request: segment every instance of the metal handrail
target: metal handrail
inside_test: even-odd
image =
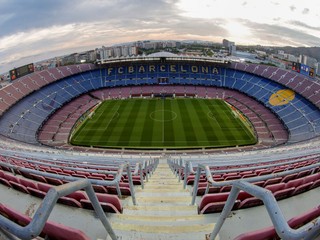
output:
[[[274,166],[280,166],[286,164],[291,164],[304,161],[311,160],[320,161],[319,159],[313,159],[317,156],[309,155],[311,156],[305,156],[299,159],[294,160],[286,159],[279,159],[274,162],[273,161],[265,162],[266,164],[250,167],[245,167],[235,168],[232,170],[245,170],[243,171],[251,170],[259,168],[262,168]],[[209,163],[205,162],[199,162],[199,163],[196,161],[189,160],[186,162],[191,162],[189,163],[190,173],[194,172],[193,171],[193,163],[197,163],[202,165],[206,165]],[[216,170],[213,172],[218,173],[229,172],[230,170],[231,169],[226,169],[224,170]],[[240,162],[238,162],[236,163],[237,165],[242,164],[240,165],[249,164],[253,164],[250,162],[251,163],[245,162],[238,163]],[[233,166],[235,165],[231,165],[228,161],[228,164],[222,165],[220,166]],[[214,167],[218,167],[221,165],[218,165],[215,161],[214,166]],[[280,160],[286,160],[288,161],[283,161]],[[281,161],[280,163],[277,161]],[[192,172],[191,170],[192,168]]]
[[[210,186],[222,187],[223,186],[232,185],[236,182],[240,180],[239,179],[235,180],[221,181],[215,181],[212,177],[211,170],[210,172],[209,166],[207,166],[199,164],[197,170],[196,175],[194,181],[194,185],[193,189],[191,205],[194,205],[197,194],[198,188],[198,184],[199,182],[202,169],[205,171],[205,174],[208,182],[206,191],[205,193],[207,194]],[[265,175],[253,177],[242,179],[243,181],[250,182],[256,182],[278,177],[282,177],[286,175],[295,173],[300,172],[306,170],[313,169],[317,167],[320,167],[320,162],[318,162],[318,163],[295,169]]]
[[[119,198],[123,197],[122,196],[120,188],[119,183],[123,174],[125,167],[128,175],[128,178],[133,204],[136,205],[135,191],[134,190],[132,178],[131,173],[131,169],[130,164],[124,164],[119,166],[116,177],[112,180],[108,181],[105,180],[87,179],[90,183],[95,185],[110,186],[116,186],[117,193]],[[16,170],[27,173],[31,173],[46,177],[50,177],[62,180],[72,181],[71,182],[80,180],[83,178],[61,175],[51,173],[43,172],[31,169],[20,167],[3,162],[0,161],[0,166],[8,167],[12,170]],[[132,184],[129,183],[131,182]]]
[[[293,240],[304,239],[313,239],[318,233],[320,229],[320,217],[313,221],[296,229],[291,228],[288,224],[276,200],[271,191],[267,190],[263,188],[252,184],[245,181],[237,181],[233,183],[231,191],[221,214],[210,236],[210,240],[214,240],[218,234],[223,224],[229,215],[236,200],[239,194],[240,190],[242,190],[263,201],[271,220],[277,233],[281,239],[289,239]]]
[[[74,192],[81,189],[85,190],[93,206],[95,212],[99,218],[112,240],[118,239],[113,230],[111,225],[106,216],[96,196],[92,186],[88,179],[81,180],[54,187],[49,190],[39,207],[35,213],[33,219],[27,226],[23,227],[16,223],[0,215],[0,225],[4,228],[9,232],[22,239],[32,239],[40,234],[53,209],[59,198],[65,196]]]

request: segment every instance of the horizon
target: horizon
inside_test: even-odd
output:
[[[141,42],[145,41],[162,42],[170,41],[185,42],[191,43],[192,42],[198,42],[209,43],[213,44],[222,45],[222,43],[221,42],[217,42],[204,40],[187,39],[179,40],[166,39],[162,40],[156,39],[140,39],[142,40],[115,43],[111,45],[103,44],[101,46],[97,46],[90,48],[85,49],[80,47],[76,48],[79,50],[75,51],[71,51],[73,50],[71,49],[68,50],[72,50],[66,53],[62,53],[59,55],[54,55],[55,52],[49,53],[50,57],[44,58],[42,56],[48,55],[48,52],[45,54],[34,55],[23,57],[13,63],[22,63],[18,65],[10,68],[9,69],[5,71],[0,71],[0,75],[5,74],[6,74],[12,69],[18,68],[22,66],[26,65],[30,63],[35,63],[44,62],[51,59],[56,58],[62,57],[74,54],[81,53],[89,51],[94,50],[97,48],[101,48],[102,46],[109,47],[121,46],[132,43],[141,41]],[[277,48],[289,48],[287,47],[296,48],[305,47],[303,46],[290,46],[286,45],[280,46],[272,46],[255,44],[249,45],[241,44],[237,44],[237,46],[242,47],[254,47]],[[311,47],[306,47],[309,48],[320,48],[320,46],[309,46]],[[2,68],[0,65],[0,69]],[[61,51],[56,51],[59,52]]]
[[[157,40],[175,39],[179,41],[191,39],[220,43],[224,38],[234,42],[238,45],[280,47],[288,46],[297,47],[320,47],[320,41],[320,7],[315,0],[308,1],[308,5],[304,4],[297,0],[267,0],[262,3],[254,0],[233,1],[229,0],[200,0],[196,2],[189,0],[157,0],[153,1],[137,0],[102,1],[98,0],[72,0],[68,1],[58,0],[49,0],[39,2],[35,0],[22,1],[16,0],[0,0],[2,9],[0,25],[1,30],[0,37],[0,73],[31,62],[36,62],[54,57],[88,50],[111,45],[137,41],[142,39]]]

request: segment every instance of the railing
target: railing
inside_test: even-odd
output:
[[[291,228],[288,224],[280,209],[278,204],[276,200],[271,191],[265,189],[261,187],[254,185],[242,180],[237,181],[233,182],[231,191],[221,214],[210,236],[210,240],[214,240],[218,234],[223,224],[229,215],[236,200],[241,189],[242,190],[254,196],[263,201],[264,205],[265,206],[273,224],[277,233],[281,239],[288,239],[292,240],[305,239],[313,239],[319,233],[320,227],[320,217],[311,222],[296,229]]]
[[[27,226],[23,227],[0,215],[0,226],[2,227],[12,234],[22,239],[32,239],[40,234],[54,207],[56,203],[59,198],[65,196],[74,192],[81,189],[85,190],[93,206],[95,212],[99,218],[112,240],[116,240],[117,238],[97,198],[90,182],[88,179],[83,179],[81,180],[54,187],[49,190],[39,207],[35,213],[33,219]]]
[[[223,181],[214,181],[212,177],[211,170],[210,172],[209,166],[207,166],[199,164],[197,170],[196,175],[194,181],[194,185],[193,189],[191,205],[194,205],[197,194],[200,177],[202,170],[204,170],[208,182],[205,194],[207,194],[209,190],[210,186],[214,186],[219,187],[223,186],[232,185],[241,180],[239,179],[235,180]],[[295,173],[306,170],[313,169],[317,167],[320,167],[320,162],[317,163],[303,167],[301,167],[296,169],[279,172],[261,176],[247,178],[243,180],[242,181],[251,182],[263,181],[268,179],[285,176],[286,175]]]
[[[184,185],[183,183],[184,189],[185,189],[187,185],[187,178],[190,174],[194,174],[196,173],[193,168],[193,165],[191,160],[186,160],[179,158],[181,159],[176,159],[168,160],[168,163],[175,173],[179,177],[179,181],[181,181],[181,172],[179,172],[183,167],[184,179]],[[279,162],[261,165],[257,166],[247,167],[243,167],[231,169],[232,170],[242,171],[255,170],[255,169],[273,167],[285,165],[291,165],[295,163],[301,162],[309,160],[312,160],[320,162],[319,158],[314,160],[315,156],[308,156],[296,160],[288,161],[283,162],[283,161]],[[223,173],[230,172],[230,169],[219,170],[211,171],[213,173]],[[200,163],[200,165],[205,165],[205,163]],[[217,166],[216,164],[215,162],[215,166]],[[285,169],[285,171],[289,171],[287,170]],[[225,162],[224,165],[222,166],[225,166]]]

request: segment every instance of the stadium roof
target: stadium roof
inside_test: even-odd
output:
[[[149,57],[179,57],[178,55],[170,52],[162,51],[160,52],[158,52],[147,55]]]

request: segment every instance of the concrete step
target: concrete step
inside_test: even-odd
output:
[[[132,215],[137,216],[139,215],[144,216],[148,216],[152,215],[157,216],[179,216],[194,215],[198,215],[196,206],[184,205],[168,205],[164,204],[160,205],[129,205],[124,207],[123,215]]]
[[[183,189],[183,185],[172,172],[166,163],[161,163],[149,180],[145,185],[144,189],[140,188],[136,189],[136,199],[137,205],[133,205],[131,200],[126,199],[123,214],[113,215],[110,220],[113,228],[121,240],[144,240],[148,239],[163,240],[192,240],[205,239],[206,234],[212,232],[215,220],[205,215],[198,215],[197,206],[190,206],[191,201],[191,197],[189,189]]]
[[[185,196],[178,196],[166,195],[162,195],[160,196],[137,196],[136,199],[137,203],[141,205],[159,204],[162,205],[166,204],[179,205],[186,205],[190,204],[191,200],[191,198],[189,195]]]
[[[191,196],[189,192],[184,191],[180,191],[174,192],[168,190],[160,191],[155,190],[153,191],[143,192],[139,193],[139,197],[173,197],[171,198],[180,197],[191,197]],[[190,198],[189,202],[191,202],[191,198]]]
[[[173,223],[171,224],[183,222],[189,221],[188,222],[192,221],[196,221],[199,223],[208,223],[208,218],[204,215],[183,215],[179,216],[171,215],[166,216],[160,215],[162,216],[146,215],[137,215],[139,216],[124,214],[116,214],[115,216],[114,214],[115,221],[121,220],[136,221],[144,221],[149,223],[153,225],[157,223]]]
[[[190,232],[182,233],[156,233],[158,234],[150,233],[145,233],[134,231],[132,231],[128,233],[124,231],[120,230],[116,230],[116,235],[121,236],[117,239],[120,240],[207,240],[206,235],[207,235],[212,231],[206,231],[194,233],[188,233]],[[106,239],[106,240],[110,240],[111,239],[108,235]],[[218,236],[215,240],[219,240]],[[101,240],[103,239],[98,239]]]
[[[181,224],[177,225],[173,225],[173,222],[168,225],[150,225],[142,224],[141,222],[135,223],[137,224],[132,224],[120,222],[114,222],[113,221],[112,226],[116,233],[118,231],[116,230],[131,231],[135,231],[141,233],[152,233],[157,234],[161,233],[165,234],[172,233],[178,234],[185,233],[189,233],[204,232],[208,233],[212,231],[214,227],[215,223],[203,224],[190,224],[186,222],[185,221],[186,225]]]
[[[181,188],[176,189],[174,188],[168,189],[170,188],[165,187],[165,188],[163,187],[159,189],[157,188],[151,188],[150,186],[147,188],[143,188],[145,189],[140,188],[136,188],[135,191],[137,194],[150,193],[158,192],[159,193],[171,193],[175,192],[182,193],[186,193],[190,194],[190,190]]]

